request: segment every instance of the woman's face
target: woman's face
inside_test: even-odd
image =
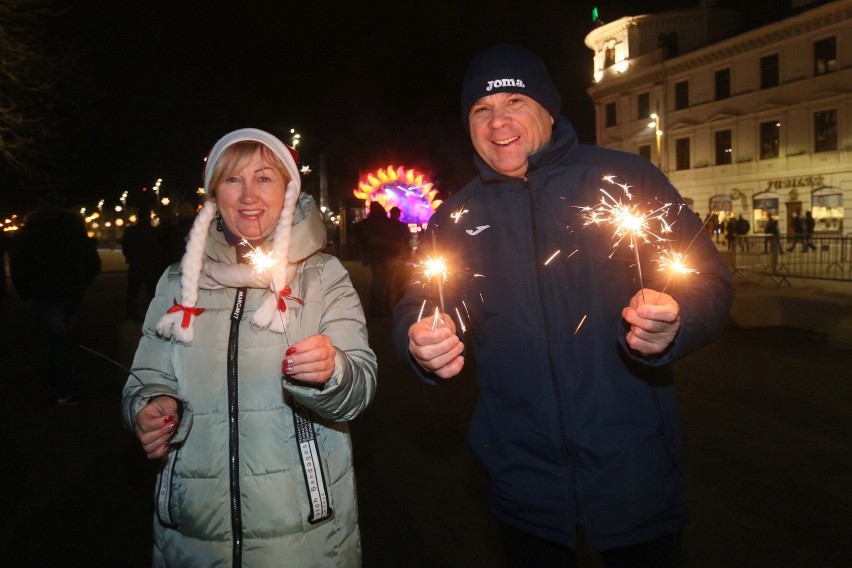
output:
[[[264,158],[258,148],[246,167],[225,177],[215,189],[215,198],[224,223],[235,234],[248,240],[257,240],[265,238],[272,233],[282,212],[286,188],[286,182],[281,172]]]

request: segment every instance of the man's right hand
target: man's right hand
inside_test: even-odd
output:
[[[425,370],[443,379],[449,379],[460,373],[464,365],[464,358],[462,354],[465,347],[456,334],[456,325],[450,316],[446,314],[439,314],[437,326],[433,330],[434,316],[423,319],[411,325],[408,332],[409,342],[409,350],[416,362]]]

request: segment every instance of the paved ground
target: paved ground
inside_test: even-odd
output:
[[[684,428],[686,473],[693,517],[683,537],[686,568],[748,567],[838,567],[852,566],[852,350],[834,346],[822,333],[778,328],[729,326],[718,341],[676,365]],[[0,558],[6,567],[97,566],[138,567],[149,566],[151,499],[154,466],[144,459],[133,437],[121,428],[118,409],[125,373],[81,351],[80,362],[86,378],[84,403],[75,407],[55,408],[45,383],[46,352],[28,306],[13,294],[0,305],[1,365],[4,391],[0,427],[5,455],[0,475],[3,516],[0,527]],[[401,369],[386,342],[391,322],[380,319],[369,321],[371,340],[380,360],[380,384],[375,404],[352,424],[358,480],[365,568],[404,567],[501,567],[495,527],[483,504],[484,477],[465,446],[464,433],[476,393],[473,379],[464,376],[437,389],[419,383]],[[87,295],[87,308],[81,322],[80,342],[126,363],[135,337],[135,328],[122,324],[124,272],[103,272]],[[354,282],[362,290],[370,276],[360,265],[351,264]],[[601,566],[595,554],[583,552],[583,566]]]

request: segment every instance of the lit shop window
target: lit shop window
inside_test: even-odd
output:
[[[844,212],[843,203],[843,196],[839,188],[833,187],[829,187],[816,190],[811,194],[811,211],[815,221],[815,232],[842,233]]]
[[[779,199],[777,194],[768,192],[755,195],[753,199],[753,233],[761,233],[765,232],[765,228],[770,216],[776,219],[778,218]]]

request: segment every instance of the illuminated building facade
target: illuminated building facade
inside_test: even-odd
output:
[[[752,232],[761,232],[770,214],[779,219],[782,232],[791,230],[793,213],[811,211],[816,220],[816,235],[839,236],[852,233],[852,0],[814,1],[793,0],[787,18],[743,32],[740,15],[706,0],[698,7],[656,14],[627,17],[600,26],[586,36],[585,43],[594,53],[594,84],[587,90],[596,108],[597,145],[637,153],[658,164],[700,216],[715,210],[721,218],[741,215],[751,221]]]

